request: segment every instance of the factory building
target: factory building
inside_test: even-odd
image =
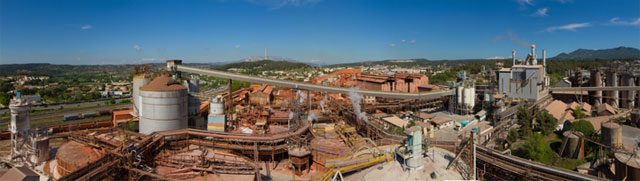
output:
[[[428,76],[421,74],[404,74],[382,75],[363,75],[356,76],[355,81],[351,84],[362,89],[393,92],[400,92],[417,93],[420,89],[429,90],[435,89],[435,87],[429,85],[429,80]]]
[[[512,52],[512,58],[513,66],[510,68],[501,68],[498,75],[498,80],[499,93],[504,94],[508,97],[518,99],[524,99],[536,101],[545,96],[548,95],[549,86],[549,80],[546,74],[545,67],[546,65],[545,50],[543,50],[543,59],[542,57],[543,65],[537,64],[537,57],[535,54],[535,45],[531,45],[531,52],[523,62],[516,65],[515,51]]]

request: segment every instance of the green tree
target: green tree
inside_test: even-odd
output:
[[[526,137],[526,141],[525,145],[521,148],[522,157],[536,161],[540,161],[541,160],[545,157],[547,156],[549,148],[547,143],[543,135],[538,133],[534,133],[529,136]]]
[[[5,92],[0,92],[0,104],[7,106],[9,105],[11,97],[12,97],[12,94]]]
[[[573,122],[571,125],[570,130],[578,131],[582,133],[586,136],[589,137],[593,137],[595,133],[595,130],[593,126],[589,121],[583,120],[578,120],[580,121]]]
[[[543,135],[547,135],[553,132],[557,126],[557,121],[552,115],[545,111],[541,111],[536,114],[537,126],[535,127],[543,133]]]
[[[532,131],[531,126],[532,128],[532,122],[533,116],[531,112],[527,109],[523,107],[519,107],[517,112],[516,115],[518,119],[518,123],[520,126],[520,136],[522,137],[526,137],[530,135],[531,135]]]
[[[577,109],[575,110],[574,110],[572,115],[576,118],[574,119],[581,119],[586,117],[586,115],[581,111],[581,107],[579,106],[575,108]]]
[[[509,130],[509,135],[508,133],[507,140],[509,144],[511,144],[518,140],[519,135],[518,134],[518,130],[514,128],[513,128]]]
[[[116,104],[115,98],[114,100],[113,98],[109,100],[109,104]]]

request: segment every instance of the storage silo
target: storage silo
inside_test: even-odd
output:
[[[210,110],[207,123],[207,130],[212,131],[220,131],[224,132],[225,130],[225,122],[224,103],[223,98],[219,96],[220,97],[213,98],[210,105]]]
[[[592,70],[590,74],[590,85],[593,87],[600,87],[602,86],[601,77],[601,72],[598,70]],[[602,91],[589,91],[590,99],[592,101],[590,101],[593,106],[597,106],[601,104],[602,102]]]
[[[475,87],[468,87],[464,89],[464,102],[465,106],[466,106],[471,109],[475,106]]]
[[[623,153],[619,152],[621,153],[615,153],[615,172],[616,180],[640,180],[640,156],[636,153]]]
[[[133,86],[132,84],[133,90],[131,98],[133,100],[131,101],[134,105],[133,114],[136,116],[140,116],[138,115],[138,111],[140,108],[139,104],[140,100],[141,100],[139,96],[140,88],[148,83],[149,83],[149,76],[148,76],[145,74],[141,74],[133,77]]]
[[[187,123],[188,105],[187,88],[168,76],[163,75],[156,78],[147,85],[140,87],[140,121],[139,125],[140,129],[140,133],[147,134],[157,131],[160,131],[187,128],[188,121]]]
[[[580,132],[574,131],[565,131],[563,134],[564,138],[563,140],[564,150],[562,150],[562,157],[577,159],[581,159],[584,158],[584,141],[582,137],[584,135]]]
[[[198,98],[192,95],[188,95],[188,113],[189,117],[191,117],[199,115],[200,111],[200,102]],[[191,93],[195,93],[199,92],[199,81],[196,79],[192,79],[188,80],[184,80],[182,85],[186,87],[188,92]]]
[[[611,70],[606,72],[606,86],[609,87],[617,87],[618,85],[618,74],[615,70]],[[618,108],[619,104],[618,103],[619,94],[618,96],[618,90],[614,90],[612,91],[607,91],[607,100],[606,102],[610,104],[612,107],[617,108]]]
[[[602,123],[601,133],[601,137],[602,143],[612,147],[616,147],[618,148],[622,146],[622,127],[618,124],[612,122],[608,122],[606,123]]]

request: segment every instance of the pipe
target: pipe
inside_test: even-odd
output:
[[[515,56],[516,52],[515,50],[512,50],[512,65],[513,67],[516,63],[516,60]]]

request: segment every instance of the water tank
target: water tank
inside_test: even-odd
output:
[[[562,152],[562,156],[568,158],[579,159],[583,159],[584,157],[584,142],[583,138],[580,138],[584,135],[580,132],[574,131],[565,131],[563,134],[564,138],[563,141],[564,149]]]
[[[188,97],[187,88],[166,75],[164,75],[156,78],[147,85],[140,87],[140,121],[139,125],[140,129],[140,133],[149,134],[156,131],[161,131],[186,128],[188,123],[187,121],[188,107]]]
[[[615,153],[615,172],[616,180],[640,180],[640,156],[636,153]]]
[[[603,123],[601,127],[601,142],[609,146],[616,147],[621,147],[622,145],[622,127],[618,124],[611,122],[606,122],[608,123]]]
[[[226,122],[225,123],[224,102],[222,97],[217,97],[212,99],[210,106],[210,110],[207,122],[207,130],[212,131],[224,131]]]
[[[138,115],[138,110],[140,107],[138,103],[139,99],[140,100],[139,96],[140,88],[148,83],[149,83],[149,78],[147,75],[143,74],[139,75],[134,76],[133,81],[133,90],[131,98],[132,99],[131,102],[134,103],[134,107],[133,112],[134,115]]]

